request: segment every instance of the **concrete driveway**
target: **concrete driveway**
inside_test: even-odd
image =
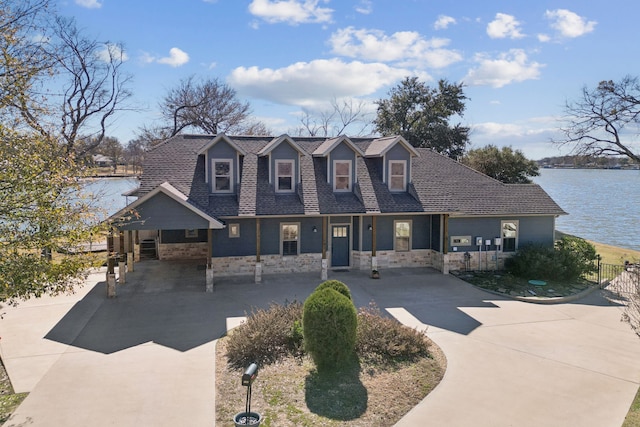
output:
[[[171,425],[214,426],[215,379],[214,354],[215,340],[254,307],[266,307],[272,302],[303,301],[320,281],[315,275],[266,276],[260,286],[243,279],[219,279],[212,294],[204,293],[204,273],[196,264],[146,262],[137,265],[114,299],[106,299],[104,272],[95,273],[76,295],[27,301],[16,308],[3,307],[4,317],[0,322],[0,351],[16,391],[31,392],[6,426],[167,426]],[[348,284],[358,307],[373,301],[404,323],[421,328],[444,350],[449,364],[444,380],[421,404],[404,417],[397,426],[620,426],[640,383],[640,341],[625,323],[620,322],[621,310],[596,293],[576,302],[549,306],[512,301],[488,294],[450,276],[444,276],[427,268],[385,271],[381,280],[371,280],[363,272],[336,272],[329,275]]]

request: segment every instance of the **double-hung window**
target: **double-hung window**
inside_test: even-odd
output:
[[[228,193],[233,191],[233,163],[231,159],[212,159],[213,171],[213,191],[215,192]]]
[[[283,256],[290,256],[299,254],[299,223],[281,223],[281,231],[280,235],[281,239],[281,251]]]
[[[411,248],[411,226],[412,224],[410,220],[395,220],[394,223],[394,250],[400,252],[409,251]]]
[[[334,191],[343,192],[351,191],[352,187],[351,184],[352,172],[352,162],[349,160],[335,160],[333,164],[333,186]]]
[[[518,230],[519,222],[516,220],[509,221],[501,221],[502,252],[515,252],[517,248],[518,236]]]
[[[294,169],[295,169],[293,160],[276,160],[275,164],[276,172],[276,192],[292,192],[295,190],[294,183]]]
[[[390,160],[389,163],[389,189],[392,191],[406,191],[406,161],[402,160]]]

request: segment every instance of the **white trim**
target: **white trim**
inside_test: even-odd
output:
[[[332,164],[333,168],[332,174],[333,182],[333,192],[351,192],[353,189],[353,160],[334,160]],[[348,175],[349,181],[347,189],[337,189],[337,178],[336,167],[337,163],[348,163]],[[342,177],[343,175],[339,175]]]
[[[279,247],[281,256],[294,256],[300,254],[300,246],[301,229],[300,222],[280,222],[280,232],[279,234],[280,238]],[[283,230],[285,226],[291,226],[289,225],[297,226],[297,237],[295,241],[297,242],[296,248],[297,252],[295,255],[284,255],[283,246],[284,241],[283,234]],[[290,239],[286,241],[291,241]]]
[[[514,251],[509,251],[509,253],[515,252],[518,250],[519,244],[519,232],[520,228],[519,224],[519,220],[510,220],[506,219],[508,220],[501,220],[500,225],[499,236],[501,239],[501,243],[500,252],[504,252],[504,247],[505,237],[503,234],[503,228],[505,223],[515,223],[516,227],[515,234],[516,234],[515,239],[515,244]]]
[[[163,183],[151,191],[111,216],[110,218],[117,218],[126,214],[127,216],[134,209],[160,193],[164,194],[198,215],[209,222],[209,228],[214,229],[222,229],[225,227],[221,222],[205,213],[190,203],[187,202],[188,198],[182,193],[170,184],[167,182]]]
[[[234,171],[234,160],[231,158],[212,158],[211,161],[212,183],[211,184],[211,192],[219,194],[222,193],[226,194],[234,192],[234,184],[235,178]],[[229,190],[216,190],[216,172],[214,166],[216,162],[229,162]]]
[[[291,159],[276,159],[274,163],[275,163],[275,171],[274,175],[275,179],[274,185],[276,193],[290,193],[295,192],[297,182],[296,181],[295,160]],[[291,173],[289,176],[291,180],[291,189],[279,189],[279,179],[281,175],[279,173],[279,164],[289,164],[291,167]],[[287,177],[287,175],[282,175],[282,177]]]
[[[402,192],[406,191],[407,185],[407,160],[389,160],[388,180],[387,184],[390,191]],[[402,173],[403,180],[402,189],[396,189],[392,188],[392,179],[393,165],[396,164],[401,164],[403,167],[403,175]]]
[[[401,220],[394,220],[393,237],[393,246],[395,252],[410,252],[412,249],[412,235],[413,227],[412,220],[408,219],[403,219]],[[409,233],[408,250],[399,250],[396,245],[398,236],[396,235],[397,229],[397,223],[409,223]]]

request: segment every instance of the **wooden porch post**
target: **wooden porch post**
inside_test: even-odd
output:
[[[322,242],[322,248],[321,271],[321,280],[328,280],[328,271],[327,248],[327,227],[328,229],[327,221],[327,217],[322,217],[322,224],[321,228],[322,238],[321,236]]]
[[[371,268],[372,272],[374,271],[378,271],[377,254],[377,248],[376,250],[377,242],[377,217],[372,215],[372,228],[371,232],[372,234],[372,245],[371,264]]]
[[[255,275],[254,277],[256,285],[262,282],[262,278],[261,250],[260,252],[261,242],[260,218],[256,217],[256,254]]]
[[[213,238],[213,229],[208,228],[207,233],[207,249],[206,272],[206,285],[205,292],[213,292],[214,281],[213,278],[212,252]]]
[[[118,282],[121,285],[125,284],[126,280],[126,265],[125,261],[126,259],[125,238],[125,234],[124,230],[119,230],[119,254],[118,265],[119,269]]]

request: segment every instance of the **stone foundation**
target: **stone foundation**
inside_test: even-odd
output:
[[[405,252],[387,251],[377,251],[376,254],[378,269],[408,267],[408,268],[421,267],[433,267],[433,257],[434,251],[429,249],[424,249],[420,250],[413,250]],[[352,251],[352,267],[361,270],[371,270],[371,251],[362,252],[358,251]]]
[[[321,261],[321,254],[301,254],[297,256],[265,255],[261,256],[261,274],[277,274],[290,273],[313,272],[320,272],[322,267]],[[255,275],[256,271],[256,260],[255,256],[246,256],[244,257],[218,257],[212,259],[214,274],[218,276]]]
[[[160,243],[158,246],[158,258],[161,260],[206,260],[208,254],[206,241],[199,243],[178,243],[166,244]]]
[[[472,252],[468,252],[470,256],[468,269],[472,271],[492,271],[504,269],[505,260],[511,257],[512,253],[497,252],[497,265],[496,262],[496,251],[474,251]],[[448,255],[449,258],[450,270],[458,270],[463,271],[467,270],[467,266],[465,263],[464,252],[450,252]]]

